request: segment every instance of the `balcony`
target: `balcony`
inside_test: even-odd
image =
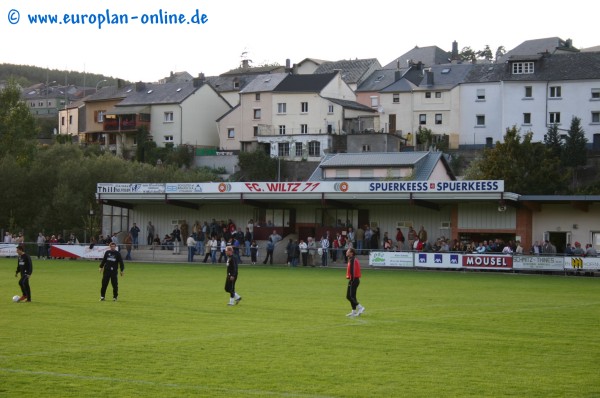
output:
[[[103,123],[103,131],[112,132],[128,132],[137,131],[138,128],[143,127],[150,129],[150,111],[149,107],[143,106],[133,106],[129,107],[116,107],[106,113]]]

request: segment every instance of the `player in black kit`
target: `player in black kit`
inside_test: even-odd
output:
[[[16,278],[20,272],[19,286],[21,287],[22,295],[19,299],[19,302],[24,301],[31,302],[31,291],[29,283],[29,279],[32,273],[32,262],[31,258],[24,250],[23,246],[19,245],[16,250],[18,255],[18,263],[15,275]]]
[[[242,297],[236,293],[235,289],[235,285],[237,280],[238,274],[238,261],[236,256],[234,256],[234,250],[232,246],[227,246],[225,251],[227,258],[227,275],[225,285],[225,291],[230,294],[230,300],[228,305],[232,306],[238,304]]]
[[[124,263],[120,252],[116,250],[116,245],[113,241],[110,245],[110,249],[106,251],[99,267],[100,272],[104,271],[102,281],[100,302],[105,300],[105,294],[110,280],[113,288],[113,301],[117,301],[118,295],[118,277],[119,265],[120,267],[120,273],[122,277],[124,273]]]

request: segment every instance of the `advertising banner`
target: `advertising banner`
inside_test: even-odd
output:
[[[528,270],[551,271],[562,271],[565,266],[565,257],[549,256],[543,256],[537,255],[535,256],[513,256],[513,269],[518,270]]]
[[[498,254],[499,255],[477,254],[466,254],[462,256],[462,266],[466,268],[473,269],[481,269],[504,270],[508,270],[512,269],[513,260],[512,256],[508,255],[504,255]]]
[[[461,254],[455,253],[416,253],[416,267],[437,268],[446,268],[453,269],[462,267],[462,263],[460,261]]]
[[[16,249],[17,245],[15,244],[8,244],[0,243],[0,257],[16,257],[17,253]]]
[[[369,265],[379,267],[394,267],[413,268],[414,264],[413,253],[409,252],[370,252],[369,257]]]
[[[564,269],[568,271],[596,271],[600,270],[600,257],[564,257]]]
[[[73,258],[96,259],[101,259],[104,255],[105,251],[109,249],[109,246],[103,245],[95,245],[92,247],[88,246],[74,245],[52,245],[50,248],[50,257],[63,258]]]

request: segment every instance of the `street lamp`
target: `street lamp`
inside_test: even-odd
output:
[[[96,92],[98,91],[99,87],[100,84],[104,82],[107,82],[107,80],[105,79],[101,80],[96,84]]]
[[[94,242],[93,241],[93,228],[94,210],[91,208],[90,207],[89,213],[89,217],[90,235],[90,243]]]

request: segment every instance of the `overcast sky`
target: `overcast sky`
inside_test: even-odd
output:
[[[314,0],[292,1],[258,0],[168,0],[72,0],[60,1],[34,0],[3,0],[0,5],[0,62],[99,73],[132,81],[155,81],[174,71],[186,71],[195,76],[201,72],[209,76],[219,74],[239,66],[243,54],[256,66],[266,63],[284,65],[288,58],[292,64],[307,58],[329,60],[377,58],[383,66],[415,47],[437,46],[449,52],[455,39],[460,50],[467,46],[479,51],[489,44],[493,54],[500,45],[509,50],[526,40],[553,37],[573,40],[574,47],[585,48],[600,45],[598,26],[600,2],[592,0],[548,1],[520,1],[432,0],[420,2],[402,1]],[[150,19],[159,15],[181,14],[185,19],[180,24],[150,23]],[[58,15],[57,24],[30,24],[30,17],[38,14]],[[127,24],[100,23],[108,16],[109,20],[116,17]],[[198,21],[190,22],[197,9]],[[79,25],[72,22],[79,15]]]

